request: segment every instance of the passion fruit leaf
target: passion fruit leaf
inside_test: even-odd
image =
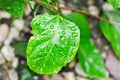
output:
[[[0,0],[0,8],[4,9],[6,11],[14,16],[19,17],[17,18],[21,18],[23,14],[24,10],[24,4],[25,4],[24,0]]]
[[[113,6],[115,8],[120,8],[120,0],[108,0]]]
[[[39,15],[35,17],[32,21],[32,28],[34,32],[34,34],[30,39],[28,43],[27,50],[27,62],[29,67],[34,71],[41,74],[54,74],[61,70],[62,67],[64,66],[73,59],[76,54],[76,53],[78,49],[80,38],[80,33],[79,29],[74,23],[69,21],[70,20],[65,19],[58,15],[54,15],[42,14],[44,15]]]
[[[106,77],[107,75],[104,63],[99,51],[98,50],[94,44],[90,39],[90,30],[89,25],[86,18],[83,14],[77,13],[72,13],[66,16],[70,21],[72,21],[80,28],[81,32],[81,37],[80,44],[78,52],[79,57],[78,55],[79,61],[80,63],[82,68],[86,74],[90,77],[95,77],[99,78],[102,77]]]
[[[108,23],[103,21],[100,22],[100,27],[104,35],[111,44],[114,51],[119,59],[120,59],[120,18],[119,14],[120,16],[120,11],[117,11],[117,9],[114,13],[113,11],[111,12],[105,12],[104,16],[102,17],[104,17],[111,20],[113,23],[113,24]]]

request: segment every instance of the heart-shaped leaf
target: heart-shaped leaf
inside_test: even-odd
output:
[[[120,16],[120,11],[117,11],[113,12],[106,12],[104,16],[104,17],[109,19],[114,23],[112,24],[102,21],[100,23],[101,29],[104,35],[108,40],[111,44],[113,49],[114,49],[114,51],[119,59],[120,57],[120,18],[119,14]]]
[[[30,39],[27,48],[27,62],[29,67],[34,71],[41,74],[52,74],[56,73],[61,70],[62,67],[64,66],[73,59],[78,49],[80,38],[80,33],[79,29],[74,23],[69,21],[70,20],[65,19],[58,15],[52,16],[54,15],[49,15],[45,14],[43,15],[39,15],[35,17],[32,21],[32,26],[34,33],[34,34]]]

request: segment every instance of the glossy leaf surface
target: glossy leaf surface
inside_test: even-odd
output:
[[[79,29],[74,23],[69,21],[69,20],[63,18],[58,15],[55,16],[51,15],[43,14],[45,15],[39,15],[35,17],[32,21],[32,28],[34,32],[34,35],[30,38],[27,49],[27,62],[29,67],[34,71],[41,74],[54,74],[61,70],[62,67],[64,66],[73,59],[78,49],[80,38],[80,33]]]
[[[107,0],[114,6],[112,7],[119,8],[120,8],[120,0]]]
[[[78,57],[82,68],[88,76],[93,77],[106,77],[107,73],[106,75],[106,71],[104,63],[99,51],[97,49],[94,44],[90,39],[90,31],[88,23],[86,17],[84,15],[77,13],[74,13],[67,15],[67,18],[72,21],[80,28],[81,32],[81,37],[80,44],[78,52],[79,57]]]
[[[111,44],[113,49],[119,59],[120,57],[120,18],[119,14],[120,16],[120,11],[115,11],[117,12],[105,12],[107,13],[103,16],[106,18],[111,19],[112,22],[113,20],[114,24],[110,24],[106,22],[102,21],[100,23],[101,29],[104,35]]]
[[[14,16],[19,17],[17,18],[21,18],[23,14],[24,10],[24,4],[25,4],[24,0],[0,0],[0,8],[1,8],[8,12]]]

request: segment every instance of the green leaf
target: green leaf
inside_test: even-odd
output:
[[[59,1],[57,0],[40,0],[47,3],[53,2],[51,3],[55,3]]]
[[[41,0],[42,2],[49,3],[52,1],[50,0]]]
[[[0,0],[0,7],[4,9],[4,10],[8,12],[14,16],[19,17],[17,18],[21,18],[23,14],[24,10],[24,4],[25,4],[24,0]]]
[[[97,49],[91,40],[88,41],[87,39],[87,41],[83,40],[81,40],[78,52],[79,56],[79,60],[82,67],[86,74],[87,72],[88,76],[96,78],[102,78],[102,77],[106,78],[107,76],[107,75],[104,63],[99,51]]]
[[[27,68],[23,68],[22,73],[20,76],[21,76],[21,79],[19,80],[29,80],[32,76],[32,75],[28,69]]]
[[[81,32],[81,37],[80,44],[78,52],[79,57],[78,57],[83,70],[84,70],[86,74],[90,77],[106,77],[106,71],[104,63],[102,58],[99,52],[93,43],[90,39],[90,31],[89,26],[87,20],[85,16],[79,13],[72,13],[68,15],[67,14],[67,18],[75,23],[80,28]]]
[[[69,14],[65,16],[66,18],[73,22],[77,25],[78,25],[78,26],[81,31],[81,36],[82,38],[80,39],[90,39],[90,30],[88,24],[88,22],[85,16],[82,14],[74,12],[74,13]]]
[[[117,12],[106,12],[104,15],[104,17],[109,19],[113,22],[115,23],[113,24],[112,24],[102,21],[100,23],[101,29],[104,35],[111,44],[114,51],[119,59],[120,59],[120,18],[119,14],[120,16],[120,11],[115,11]]]
[[[119,8],[120,8],[120,0],[107,0],[114,6],[112,7]]]
[[[62,67],[64,66],[73,59],[78,49],[80,38],[80,33],[79,29],[74,23],[69,21],[69,20],[63,18],[58,15],[52,16],[54,15],[42,14],[44,15],[39,15],[35,17],[32,21],[32,28],[34,32],[34,34],[30,39],[28,43],[27,52],[27,62],[29,67],[34,71],[41,74],[54,74],[61,70]]]
[[[15,50],[15,52],[16,52],[25,57],[26,57],[26,53],[27,43],[20,43],[13,45],[13,46]]]

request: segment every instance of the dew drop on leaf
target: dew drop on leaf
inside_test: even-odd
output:
[[[62,31],[62,34],[66,34],[66,32],[64,31]]]
[[[79,36],[78,35],[78,33],[74,32],[72,32],[73,37]]]
[[[73,31],[77,30],[77,28],[73,26],[74,27],[70,27],[72,31]]]
[[[66,40],[64,36],[60,36],[60,42],[65,42],[65,40]]]
[[[51,24],[50,29],[54,29],[54,26],[52,25]]]

